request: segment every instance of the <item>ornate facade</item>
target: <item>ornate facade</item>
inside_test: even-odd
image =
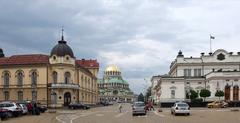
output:
[[[169,73],[164,75],[153,76],[151,80],[152,82],[152,97],[155,102],[173,102],[181,100],[187,100],[188,97],[185,97],[190,90],[194,90],[199,93],[201,89],[207,89],[211,91],[211,96],[205,99],[210,101],[219,99],[215,95],[216,91],[221,90],[225,92],[225,96],[220,99],[230,101],[239,101],[240,95],[239,96],[240,76],[240,52],[235,54],[232,52],[228,52],[222,49],[218,49],[213,53],[205,54],[201,53],[200,57],[184,57],[183,53],[180,51],[177,56],[175,60],[171,64]]]
[[[133,92],[129,89],[129,85],[127,81],[123,80],[122,75],[121,77],[121,72],[117,66],[108,66],[104,72],[104,76],[103,79],[99,79],[98,81],[99,93],[100,101],[108,101],[125,102],[132,102],[134,97],[133,96]]]
[[[90,104],[96,104],[98,101],[98,97],[97,76],[99,68],[99,63],[95,60],[87,60],[83,59],[79,60],[75,58],[72,50],[62,36],[62,39],[58,43],[51,51],[50,55],[36,54],[18,55],[14,55],[9,57],[5,57],[1,48],[0,67],[0,72],[1,76],[0,83],[0,101],[7,100],[16,101],[31,100],[39,102],[45,104],[49,107],[59,107],[66,106],[72,102],[78,102]]]

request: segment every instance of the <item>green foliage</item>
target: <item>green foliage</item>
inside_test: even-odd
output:
[[[190,97],[191,100],[196,99],[198,97],[198,93],[196,91],[192,90],[190,90],[190,94],[191,94]],[[189,100],[189,94],[187,93],[186,92],[186,96]]]
[[[138,97],[138,101],[140,101],[144,102],[144,97],[142,93],[140,93]]]
[[[216,90],[215,96],[220,98],[221,97],[225,96],[224,95],[224,92],[220,90],[218,90],[217,92]]]
[[[206,97],[210,97],[211,96],[211,92],[210,91],[206,89],[202,89],[200,92],[200,97],[203,97],[204,98],[204,102]]]
[[[149,87],[146,92],[146,96],[145,94],[146,100],[149,100],[149,98],[151,95],[151,87]]]

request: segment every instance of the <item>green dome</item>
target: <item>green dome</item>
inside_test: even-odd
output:
[[[125,84],[129,84],[127,82],[121,79],[117,78],[112,78],[108,80],[107,83],[116,83]]]

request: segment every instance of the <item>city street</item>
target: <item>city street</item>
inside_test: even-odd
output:
[[[124,104],[123,107],[123,112],[121,113],[118,112],[118,105],[116,104],[112,106],[110,106],[93,108],[89,110],[57,110],[57,113],[46,113],[42,114],[39,116],[24,116],[16,118],[11,118],[8,120],[2,122],[11,123],[22,123],[26,122],[37,123],[89,123],[194,123],[211,123],[215,122],[220,123],[232,122],[235,123],[240,122],[240,112],[234,112],[230,111],[230,108],[222,109],[218,109],[196,108],[192,108],[191,111],[191,115],[189,116],[174,116],[170,114],[170,112],[169,108],[163,109],[163,112],[160,113],[155,111],[151,111],[145,116],[132,116],[131,108],[130,104]]]

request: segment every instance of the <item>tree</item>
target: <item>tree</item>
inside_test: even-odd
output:
[[[198,97],[198,93],[196,91],[192,90],[190,90],[190,99],[192,100],[197,98]],[[189,100],[189,93],[186,93],[186,96]]]
[[[204,98],[204,102],[206,97],[210,97],[211,96],[211,92],[210,91],[206,89],[202,89],[200,92],[200,97],[203,97]]]
[[[220,97],[223,97],[224,96],[224,92],[220,90],[217,90],[215,94],[215,95],[217,98],[218,96],[220,101]]]
[[[150,96],[151,96],[151,87],[149,87],[146,92],[145,99],[146,97],[146,101],[148,101]]]
[[[140,101],[144,102],[144,97],[142,93],[140,93],[138,97],[138,101]]]

